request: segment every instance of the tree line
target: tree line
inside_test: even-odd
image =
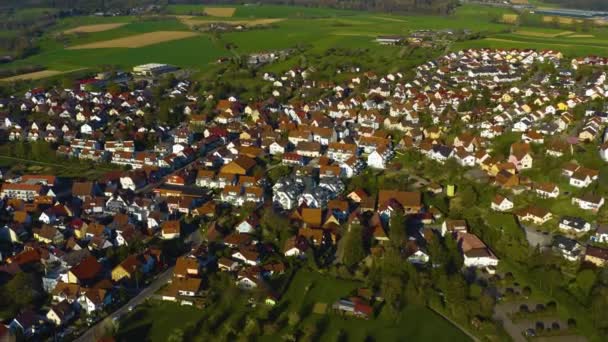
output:
[[[420,12],[438,14],[449,14],[458,4],[458,0],[268,0],[263,2],[264,4],[285,5],[294,5],[308,7],[326,7],[339,9],[360,10],[380,11],[387,12]],[[169,0],[171,4],[239,4],[243,1],[229,0]]]
[[[557,4],[562,6],[576,9],[580,9],[595,10],[604,11],[608,10],[608,3],[604,0],[550,0],[549,3]]]

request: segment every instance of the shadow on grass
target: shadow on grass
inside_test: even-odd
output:
[[[121,324],[122,326],[116,337],[117,341],[137,341],[141,342],[150,340],[148,335],[150,330],[152,326],[152,323],[146,323],[135,326],[130,329],[130,325],[136,324],[136,320],[131,320]]]

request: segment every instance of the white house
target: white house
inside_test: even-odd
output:
[[[386,147],[383,146],[378,148],[369,155],[367,159],[367,164],[372,168],[381,169],[385,169],[387,163],[390,159],[393,153]]]
[[[603,243],[608,243],[608,225],[599,225],[595,232],[593,236],[591,236],[591,240],[594,242]]]
[[[558,227],[562,230],[573,233],[577,234],[588,233],[591,229],[591,224],[583,219],[578,217],[564,216],[559,221]]]
[[[505,212],[506,211],[512,210],[514,206],[514,203],[507,198],[500,195],[496,195],[491,204],[491,209],[497,211]]]
[[[572,197],[572,204],[575,205],[584,210],[588,210],[597,211],[602,207],[604,203],[604,199],[603,197],[590,194],[588,194],[578,197]]]

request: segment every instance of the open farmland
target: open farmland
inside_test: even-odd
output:
[[[54,70],[44,70],[20,75],[0,79],[0,81],[4,82],[8,82],[24,80],[36,80],[45,78],[59,75],[79,70],[62,71]]]
[[[318,53],[334,47],[375,49],[379,53],[400,51],[400,47],[380,46],[374,42],[374,37],[380,35],[398,35],[407,36],[413,30],[469,29],[483,33],[482,39],[456,42],[450,46],[452,50],[473,47],[527,48],[533,46],[539,49],[558,49],[568,56],[599,55],[608,53],[608,28],[598,27],[586,33],[567,26],[556,28],[519,25],[517,29],[501,20],[506,16],[518,15],[509,9],[471,5],[461,6],[450,16],[394,15],[341,10],[282,6],[238,6],[230,7],[214,6],[213,8],[234,10],[231,17],[202,16],[206,6],[200,5],[170,5],[166,16],[120,17],[74,17],[62,19],[55,29],[42,38],[39,52],[25,59],[2,65],[0,69],[37,65],[43,66],[50,70],[65,71],[83,68],[94,68],[104,64],[129,68],[135,65],[151,62],[161,62],[204,71],[220,57],[279,49],[292,48],[298,45],[304,45]],[[230,23],[236,25],[244,25],[250,29],[236,32],[212,33],[196,33],[191,30],[196,26],[210,23]],[[68,36],[66,41],[57,41],[57,34],[65,31],[80,32]],[[256,29],[255,26],[271,24],[272,28]]]
[[[240,20],[230,20],[226,19],[224,20],[220,19],[203,17],[191,16],[176,16],[182,23],[191,28],[202,25],[208,25],[214,23],[223,23],[235,25],[245,25],[250,27],[262,25],[268,25],[279,22],[285,20],[284,18],[272,18],[262,19]]]
[[[81,45],[72,46],[68,48],[73,50],[82,49],[120,48],[138,48],[161,43],[171,41],[192,37],[198,34],[194,32],[178,31],[159,31],[157,32],[153,32],[105,41]]]
[[[231,17],[235,14],[236,8],[230,7],[205,7],[204,9],[204,13],[210,16],[221,17]]]
[[[126,25],[126,23],[107,23],[109,24],[104,24],[86,25],[63,31],[63,33],[67,34],[78,33],[88,33],[101,32],[118,28],[119,27]]]

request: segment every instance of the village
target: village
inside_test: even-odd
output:
[[[272,285],[312,258],[323,269],[340,263],[354,270],[367,259],[381,260],[394,246],[402,262],[427,271],[443,264],[432,250],[437,241],[453,241],[462,260],[457,273],[472,272],[485,278],[498,274],[503,259],[515,258],[466,214],[472,206],[491,234],[505,234],[508,217],[532,249],[560,257],[567,266],[604,267],[608,262],[608,217],[604,201],[608,193],[608,151],[606,59],[595,57],[566,60],[559,51],[471,49],[450,53],[416,67],[411,78],[405,72],[378,75],[372,70],[339,70],[353,76],[343,82],[313,80],[311,70],[294,68],[282,74],[265,73],[257,76],[273,88],[269,98],[252,102],[235,95],[220,99],[198,91],[194,82],[186,78],[163,82],[136,82],[132,89],[91,90],[92,79],[79,81],[71,88],[31,89],[20,96],[0,100],[0,130],[17,158],[27,159],[22,146],[44,144],[64,162],[78,161],[116,168],[93,180],[1,169],[0,284],[8,284],[27,273],[40,279],[39,293],[0,325],[0,334],[18,334],[27,338],[46,337],[58,332],[66,336],[92,338],[95,324],[117,311],[129,311],[145,300],[167,301],[207,310],[208,276],[217,273],[228,273],[238,289],[257,293],[259,305],[276,306],[281,300],[282,290]],[[358,319],[373,319],[375,298],[389,297],[380,290],[374,297],[345,293],[329,305],[332,311]],[[70,324],[78,320],[93,328],[76,331]],[[281,97],[287,91],[305,94],[294,100]],[[171,107],[159,104],[162,97]],[[413,38],[424,39],[424,31]]]

